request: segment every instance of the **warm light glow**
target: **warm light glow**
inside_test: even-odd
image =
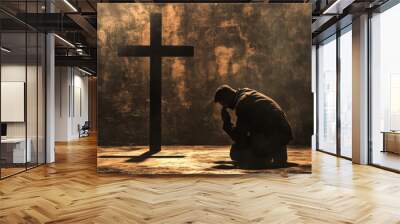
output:
[[[64,3],[68,5],[74,12],[78,12],[78,11],[68,0],[64,0]]]

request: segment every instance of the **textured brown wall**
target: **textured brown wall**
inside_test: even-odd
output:
[[[88,90],[89,112],[89,117],[90,127],[90,131],[95,132],[97,132],[97,78],[95,77],[90,77],[88,80]]]
[[[163,23],[163,45],[194,45],[195,53],[194,58],[164,58],[162,68],[162,119],[162,132],[163,144],[204,145],[226,144],[230,142],[222,130],[219,109],[213,102],[214,91],[220,84],[228,84],[234,87],[247,87],[259,90],[275,99],[286,112],[293,128],[295,137],[292,144],[309,146],[312,132],[313,106],[311,90],[311,10],[309,4],[138,4],[131,3],[121,4],[106,4],[98,4],[98,63],[99,68],[98,87],[99,100],[98,111],[98,144],[102,146],[119,145],[146,145],[148,141],[149,97],[149,58],[117,57],[118,48],[128,45],[148,45],[150,41],[150,12],[161,12]]]

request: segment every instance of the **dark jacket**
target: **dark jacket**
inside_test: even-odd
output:
[[[286,116],[279,105],[271,98],[259,92],[248,88],[246,88],[237,90],[237,95],[235,99],[235,104],[234,109],[237,116],[237,121],[234,127],[232,123],[228,122],[224,124],[224,129],[232,139],[236,142],[244,140],[247,137],[255,133],[259,134],[261,133],[267,138],[273,138],[284,144],[289,143],[293,137],[291,128]]]

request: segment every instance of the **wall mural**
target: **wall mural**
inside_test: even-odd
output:
[[[266,168],[281,168],[297,172],[309,172],[311,159],[309,148],[313,129],[313,105],[311,89],[311,8],[309,4],[224,4],[220,3],[200,4],[169,4],[103,3],[98,6],[98,171],[124,172],[141,174],[156,173],[243,173],[275,170]],[[262,152],[262,162],[256,160],[260,156],[246,153],[258,147]],[[286,145],[290,145],[287,152],[289,165],[282,165],[276,161],[286,161]],[[269,167],[261,167],[266,159]],[[244,164],[241,158],[248,158]]]

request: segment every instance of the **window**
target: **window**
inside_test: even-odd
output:
[[[400,99],[400,65],[399,61],[400,43],[400,31],[397,26],[400,20],[400,4],[399,4],[381,13],[373,15],[371,19],[371,87],[370,109],[371,129],[370,131],[372,143],[371,154],[371,159],[373,164],[393,169],[400,170]]]
[[[317,100],[318,98],[317,107],[318,120],[317,129],[317,145],[319,150],[347,158],[352,158],[352,26],[350,25],[339,31],[339,36],[334,35],[321,43],[320,42],[317,52],[317,68],[318,72],[317,76]]]
[[[318,56],[317,58],[318,68],[318,87],[317,91],[318,103],[317,109],[318,113],[318,149],[332,153],[336,153],[336,135],[336,125],[336,88],[337,77],[336,66],[336,36],[333,36],[323,43],[319,45],[317,52]]]
[[[1,12],[0,17],[10,22],[1,24],[0,35],[0,45],[1,49],[0,66],[0,84],[1,95],[0,99],[1,123],[0,166],[0,178],[4,178],[37,166],[41,164],[45,163],[45,60],[46,56],[45,49],[45,34],[21,22],[15,22],[16,19],[5,13]],[[7,7],[16,10],[16,13],[40,13],[44,5],[44,1],[25,2],[19,1],[9,1],[5,2],[1,1],[0,7]]]
[[[340,154],[345,157],[352,158],[352,34],[351,25],[343,30],[340,39]]]

